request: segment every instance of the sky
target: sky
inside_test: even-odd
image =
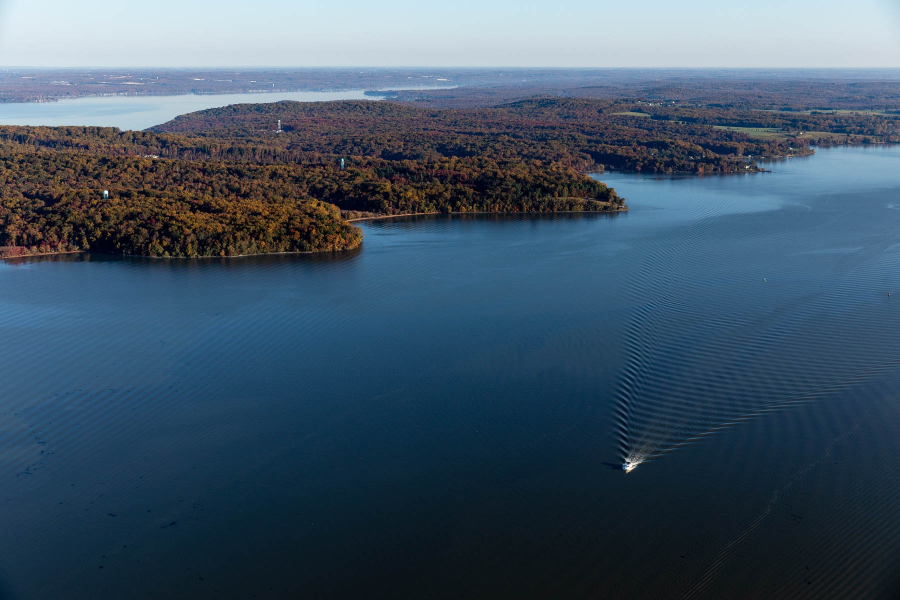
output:
[[[333,0],[329,1],[281,0],[0,0],[0,66],[387,66],[698,67],[900,67],[900,0],[758,0],[744,3],[719,0],[483,0]]]

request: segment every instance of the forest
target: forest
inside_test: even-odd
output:
[[[6,127],[0,127],[0,256],[86,251],[162,257],[234,256],[258,253],[336,251],[359,247],[362,232],[347,221],[347,217],[436,212],[611,212],[628,208],[614,190],[562,163],[480,155],[420,157],[353,155],[342,170],[334,157],[322,152],[299,153],[279,147],[282,133],[254,140],[231,132],[216,138],[86,127]]]
[[[262,160],[267,152],[275,160],[316,160],[320,157],[363,156],[394,160],[426,161],[450,158],[490,157],[497,160],[530,160],[563,165],[582,171],[608,168],[659,173],[726,173],[756,168],[744,158],[744,153],[778,155],[789,153],[788,142],[757,142],[743,135],[702,126],[645,119],[627,119],[614,114],[625,107],[610,101],[591,99],[534,99],[480,109],[428,109],[383,102],[279,103],[214,109],[185,115],[153,130],[209,140],[204,150],[234,159],[242,158],[235,152],[251,150],[249,145],[236,149],[223,146],[219,140],[243,139],[251,143]],[[280,135],[273,132],[280,118],[283,130]]]
[[[758,172],[760,160],[813,153],[816,145],[900,143],[900,111],[889,100],[892,82],[845,83],[825,90],[815,79],[798,87],[775,81],[746,90],[740,81],[719,89],[707,84],[668,86],[658,81],[647,96],[616,97],[616,91],[639,85],[634,81],[603,87],[603,97],[590,97],[593,87],[572,88],[565,94],[518,98],[522,87],[500,85],[397,93],[394,101],[286,102],[238,105],[187,114],[143,132],[94,127],[0,127],[0,256],[75,251],[90,251],[162,257],[233,256],[258,253],[336,251],[359,247],[363,235],[347,219],[412,213],[616,211],[628,210],[622,197],[586,173],[618,170],[656,174],[721,174]],[[524,91],[553,88],[550,76]]]
[[[531,98],[488,107],[466,108],[433,108],[407,103],[350,101],[318,103],[283,102],[257,105],[240,105],[188,114],[152,130],[193,138],[194,152],[243,161],[247,152],[252,160],[297,161],[333,160],[337,156],[377,157],[387,160],[429,160],[483,156],[501,160],[530,160],[559,164],[582,171],[612,169],[634,172],[714,174],[758,171],[757,160],[813,153],[812,146],[833,143],[880,143],[900,141],[900,115],[828,111],[790,112],[590,98]],[[243,140],[239,148],[228,145],[235,140]],[[274,132],[280,119],[283,131]]]

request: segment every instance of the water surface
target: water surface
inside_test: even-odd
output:
[[[0,125],[63,126],[93,126],[116,127],[125,130],[141,130],[169,121],[182,114],[243,103],[264,103],[288,100],[306,102],[344,100],[378,99],[361,90],[348,91],[220,94],[161,96],[116,96],[80,98],[43,103],[0,103]]]
[[[10,598],[307,597],[455,598],[894,597],[900,588],[900,408],[896,396],[900,350],[900,149],[823,150],[815,157],[772,165],[773,174],[717,178],[660,179],[612,174],[602,177],[630,201],[629,214],[543,217],[431,217],[366,223],[363,249],[346,254],[193,261],[127,259],[94,255],[0,264],[0,526],[0,594]],[[619,466],[635,450],[652,458],[627,476]]]

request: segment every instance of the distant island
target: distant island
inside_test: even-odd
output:
[[[159,257],[233,256],[269,253],[339,251],[359,247],[363,235],[351,220],[395,215],[441,213],[621,212],[629,208],[615,191],[586,174],[611,170],[659,174],[722,174],[759,172],[758,160],[811,154],[815,145],[900,142],[900,114],[886,100],[896,85],[871,83],[873,110],[815,109],[825,100],[851,107],[858,101],[813,82],[798,90],[795,85],[760,83],[752,95],[733,82],[731,92],[703,83],[670,88],[671,99],[583,97],[581,87],[568,94],[517,99],[521,86],[494,86],[393,93],[393,101],[289,102],[239,105],[188,114],[143,132],[93,127],[0,127],[0,257],[84,251]],[[803,91],[819,91],[802,105]],[[547,90],[545,81],[530,91]]]

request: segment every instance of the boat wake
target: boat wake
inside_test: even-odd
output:
[[[744,250],[732,239],[732,255],[712,255],[699,240],[711,236],[713,227],[708,219],[672,233],[679,239],[661,239],[650,260],[634,276],[630,287],[637,306],[626,338],[628,359],[619,381],[615,411],[622,469],[629,473],[642,464],[745,421],[801,404],[819,401],[900,366],[900,321],[884,287],[892,286],[900,265],[900,232],[875,238],[852,254],[795,254],[784,272],[827,274],[829,279],[811,287],[783,281],[781,277],[760,271],[756,265],[783,262],[777,248],[788,246],[787,239],[764,244],[754,237]],[[773,256],[743,256],[750,252],[765,253],[772,249]]]

